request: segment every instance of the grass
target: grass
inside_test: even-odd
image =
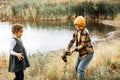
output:
[[[103,22],[103,24],[114,26],[119,29],[116,30],[120,30],[119,28],[120,26],[120,13],[117,15],[116,16],[114,19],[115,20],[102,20]]]
[[[8,64],[8,60],[5,58],[7,57],[5,53],[1,53],[0,56],[0,80],[8,80],[12,79],[14,75],[10,73],[8,73],[7,68]]]
[[[120,14],[119,14],[115,17],[114,21],[115,19],[115,21],[113,22],[120,23]]]
[[[30,56],[29,60],[30,60],[31,67],[28,68],[25,72],[25,80],[76,80],[77,78],[76,73],[74,67],[75,62],[78,55],[76,54],[71,55],[73,56],[68,57],[68,64],[65,64],[61,59],[62,51],[64,50],[60,50],[58,51],[54,51],[42,54],[39,54],[34,56]],[[120,78],[120,52],[120,40],[118,39],[116,39],[111,41],[105,42],[100,42],[95,44],[94,46],[95,52],[94,56],[92,60],[85,71],[87,80],[119,80]],[[2,71],[0,71],[0,78],[2,78],[4,80],[9,80],[9,79],[14,77],[14,74],[8,73],[7,70],[7,65],[5,68],[4,65],[0,65],[0,67]],[[2,58],[3,60],[5,56],[3,57],[1,57],[0,63],[2,63]],[[4,64],[4,61],[3,62]],[[6,76],[8,77],[5,77]]]
[[[102,42],[95,45],[95,52],[94,57],[90,63],[87,69],[86,70],[87,79],[90,80],[115,80],[120,79],[120,74],[119,76],[120,69],[119,71],[120,67],[120,52],[119,54],[120,49],[120,45],[119,40],[114,40],[112,41],[106,42]],[[45,79],[42,80],[48,80],[46,79],[51,80],[76,80],[77,78],[76,73],[74,69],[75,59],[76,61],[77,54],[71,55],[73,56],[68,57],[68,64],[66,64],[61,60],[60,55],[62,55],[62,51],[57,51],[59,52],[51,52],[43,56],[42,57],[46,58],[43,60],[39,55],[39,59],[36,58],[36,57],[32,59],[40,60],[40,63],[36,61],[35,61],[36,63],[34,64],[37,64],[31,72],[33,72],[31,73],[37,76],[32,77],[34,80],[41,79],[41,77]],[[42,69],[43,70],[42,74],[40,71],[38,71]],[[42,65],[44,66],[39,66],[37,65]],[[43,63],[41,64],[41,60]],[[29,76],[30,78],[30,75],[26,75]],[[31,70],[30,67],[29,70]],[[26,72],[29,73],[29,72],[30,71]],[[35,69],[36,71],[33,70]],[[32,66],[31,68],[33,68]]]
[[[0,8],[2,12],[0,12],[0,20],[15,21],[24,21],[22,20],[27,21],[48,21],[65,20],[69,20],[75,18],[75,16],[82,15],[87,16],[85,17],[96,16],[94,15],[90,15],[95,13],[93,13],[94,8],[98,8],[100,7],[104,9],[104,8],[100,6],[101,4],[98,6],[96,6],[98,2],[98,5],[100,1],[102,2],[104,1],[98,0],[26,0],[28,1],[24,0],[14,0],[10,3],[12,4],[10,4],[5,7],[4,5],[4,8]],[[114,3],[113,1],[111,5],[111,3],[107,4],[108,2],[108,0],[104,0],[106,4],[102,4],[107,7],[108,6],[109,6],[110,10],[111,8],[114,13],[115,16],[117,14],[114,12],[117,10],[120,10],[118,9],[117,9],[118,7],[115,8],[116,9],[115,11],[114,10],[114,7],[111,6],[120,6],[118,4],[120,3]],[[109,13],[109,9],[104,10],[107,11],[107,17],[108,16],[112,16],[114,14],[108,14]],[[104,16],[103,12],[101,11],[99,11],[99,15],[100,14]],[[89,2],[92,1],[92,3]],[[118,12],[120,11],[116,11]]]
[[[118,73],[120,72],[119,68],[120,70],[120,52],[119,54],[120,49],[119,46],[120,48],[120,43],[117,42],[120,40],[115,40],[111,41],[106,43],[106,42],[99,43],[96,47],[95,45],[95,54],[93,59],[91,63],[88,67],[87,71],[88,77],[89,80],[119,80],[120,78],[120,75]],[[115,78],[119,78],[119,79],[115,79]],[[116,75],[118,76],[115,76]]]

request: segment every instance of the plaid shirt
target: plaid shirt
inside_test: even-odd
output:
[[[92,47],[90,36],[88,30],[86,28],[82,31],[80,32],[82,33],[78,33],[77,31],[73,34],[73,38],[72,39],[68,45],[69,46],[66,48],[70,49],[73,45],[75,41],[76,43],[76,51],[79,52],[79,57],[85,56],[86,55],[90,53],[91,53],[95,52],[93,50],[93,45]]]

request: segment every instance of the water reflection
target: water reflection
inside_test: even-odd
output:
[[[22,37],[23,42],[28,52],[32,53],[36,53],[37,51],[42,52],[50,51],[66,48],[67,45],[69,41],[72,37],[73,32],[74,30],[73,21],[64,22],[56,21],[58,22],[50,21],[48,22],[38,22],[34,23],[30,22],[22,23],[25,27],[24,33]],[[110,32],[115,30],[115,28],[111,26],[104,26],[106,25],[96,23],[92,21],[88,21],[90,22],[87,22],[87,27],[89,30],[91,34],[93,42],[94,40],[95,42],[95,40],[100,38],[105,37],[106,33]],[[10,29],[11,31],[11,23],[9,23],[1,22],[0,25],[0,39],[1,37],[0,42],[1,46],[0,47],[0,52],[8,52],[9,48],[10,38],[12,37],[11,34],[12,36]]]
[[[109,32],[117,30],[116,29],[116,28],[112,26],[105,25],[100,23],[98,23],[94,21],[87,21],[87,27],[92,33],[97,32],[95,33],[104,35]]]
[[[37,28],[37,29],[41,28],[54,29],[54,30],[59,29],[66,29],[72,31],[74,31],[74,27],[72,19],[71,21],[64,22],[56,21],[52,21],[44,22],[46,21],[41,22],[31,23],[23,23],[25,24],[29,24],[29,26],[31,26],[33,28]],[[115,27],[102,24],[91,20],[89,22],[88,20],[86,26],[91,33],[91,35],[97,35],[101,37],[105,37],[106,35],[106,33],[108,33],[112,31],[115,31],[117,29]]]

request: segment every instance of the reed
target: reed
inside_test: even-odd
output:
[[[11,7],[7,7],[7,12],[5,8],[4,11],[6,13],[1,13],[0,13],[3,18],[9,20],[14,20],[29,21],[36,21],[47,20],[45,21],[54,20],[61,20],[65,19],[69,20],[75,18],[75,16],[82,15],[87,17],[88,15],[90,18],[97,19],[95,18],[100,19],[98,18],[102,19],[102,15],[104,20],[109,18],[113,19],[120,11],[119,10],[119,2],[112,2],[112,4],[109,0],[109,3],[107,0],[103,2],[104,1],[99,1],[99,0],[94,2],[91,0],[90,1],[86,0],[79,1],[75,0],[63,0],[63,2],[61,1],[43,0],[25,0],[14,0],[9,6]],[[3,14],[5,15],[3,16],[2,14]]]

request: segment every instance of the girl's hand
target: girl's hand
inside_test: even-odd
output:
[[[19,61],[23,59],[24,58],[21,53],[17,53],[16,55],[19,60]]]

